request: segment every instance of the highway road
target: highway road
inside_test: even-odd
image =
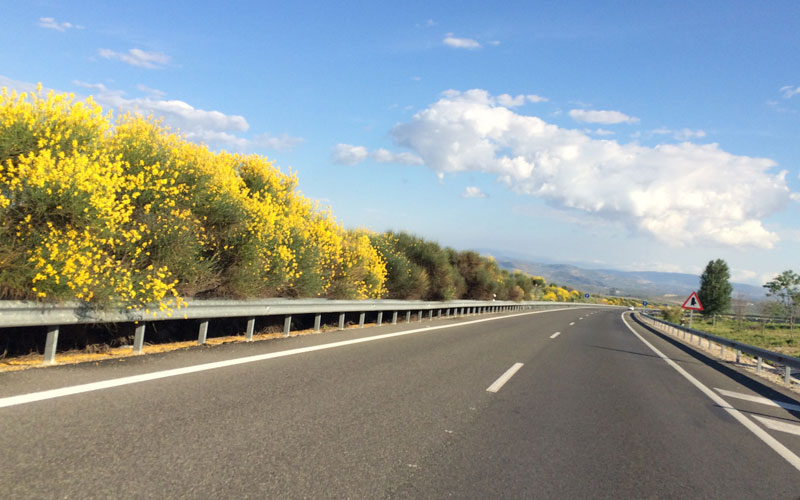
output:
[[[720,365],[639,325],[626,311],[596,308],[533,313],[511,313],[369,328],[247,344],[201,347],[158,355],[0,374],[0,496],[4,498],[355,498],[800,498],[800,404],[788,391],[746,377],[734,367]]]

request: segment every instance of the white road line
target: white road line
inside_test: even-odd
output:
[[[718,405],[770,447],[799,471],[800,471],[800,458],[765,431],[759,427],[715,393],[670,359],[646,340],[629,325],[625,318],[625,312],[621,316],[623,322],[631,332],[669,365]]]
[[[579,317],[579,320],[582,320],[583,318],[584,317]]]
[[[750,395],[726,390],[718,388],[715,388],[716,391],[725,396],[736,398],[766,405],[783,408],[792,411],[800,411],[800,405],[773,400],[763,397]]]
[[[565,310],[569,308],[562,308],[545,311],[534,311],[496,317],[490,317],[469,321],[416,329],[362,338],[276,352],[222,361],[119,378],[14,396],[0,398],[0,408],[24,404],[67,396],[176,376],[199,372],[282,357],[335,348],[355,344],[403,336],[421,332],[426,332],[503,319],[520,316]]]
[[[523,363],[516,363],[510,368],[499,378],[491,385],[485,390],[488,392],[497,393],[502,387],[523,365]]]
[[[554,339],[555,338],[561,334],[561,332],[555,332],[554,334],[550,336],[550,339]]]
[[[792,434],[800,436],[800,425],[782,421],[764,417],[755,415],[752,416],[759,421],[768,428],[778,431]]]
[[[569,326],[571,326],[575,325],[575,322],[571,322],[570,324],[569,322]]]

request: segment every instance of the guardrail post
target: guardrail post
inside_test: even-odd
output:
[[[406,323],[410,323],[411,321],[411,311],[409,310],[410,311],[406,311]]]
[[[392,324],[395,325],[397,324],[398,311],[394,311],[392,315]]]
[[[421,309],[418,314],[418,321],[421,322],[422,320],[423,315],[423,311]]]
[[[736,350],[736,363],[739,364],[740,364],[741,358],[741,352],[740,350]]]
[[[253,339],[254,328],[255,322],[255,318],[250,318],[247,324],[247,328],[245,338],[246,342],[251,342]]]
[[[433,319],[433,311],[431,308],[428,312],[428,318],[431,322]]]
[[[314,333],[319,333],[321,328],[321,314],[317,314],[315,315],[314,328]]]
[[[292,316],[290,315],[286,315],[284,321],[283,336],[288,337],[290,333],[291,329],[291,324]]]
[[[456,318],[458,317],[458,308],[453,308],[453,317]],[[449,313],[449,309],[448,312]],[[449,314],[447,315],[449,316]]]
[[[345,328],[345,313],[340,313],[339,315],[338,328],[340,330],[344,330]]]
[[[363,328],[364,327],[365,317],[365,312],[361,312],[359,316],[359,328]]]
[[[48,326],[47,330],[46,343],[44,353],[44,357],[43,364],[50,364],[54,363],[58,338],[59,330],[59,326]]]
[[[378,312],[377,319],[377,326],[382,326],[382,324],[383,312]]]
[[[720,357],[724,359],[725,353],[725,347],[722,343],[720,346],[721,348],[721,352]]]
[[[198,345],[202,345],[206,343],[206,340],[209,320],[202,320],[199,327],[198,336]]]
[[[790,384],[790,372],[791,374],[790,366],[786,365],[784,367],[784,383],[788,385]]]
[[[762,359],[759,355],[757,358],[757,373],[761,373],[762,369]]]
[[[440,319],[441,319],[442,315],[442,309],[438,309],[437,314],[437,318]]]
[[[145,323],[141,323],[137,325],[135,330],[133,350],[134,354],[141,354],[142,352],[144,339],[145,329]]]

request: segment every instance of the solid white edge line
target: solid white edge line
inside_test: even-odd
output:
[[[715,388],[716,391],[725,396],[753,402],[770,406],[778,407],[792,411],[800,411],[800,405],[793,404],[769,399],[764,397],[745,394],[726,390],[719,388]]]
[[[550,336],[550,339],[554,339],[555,338],[561,334],[561,332],[555,332],[554,334]]]
[[[488,392],[497,393],[502,387],[523,365],[523,363],[517,362],[510,368],[500,377],[491,385],[485,390]]]
[[[763,417],[764,416],[753,415],[753,417],[762,423],[762,424],[771,429],[782,432],[800,436],[800,425],[769,418]]]
[[[759,438],[800,472],[800,458],[790,450],[765,431],[759,427],[715,393],[670,359],[635,331],[628,323],[625,318],[625,312],[621,316],[622,321],[630,331],[663,360],[719,406],[730,414],[735,419]]]
[[[43,391],[8,397],[0,398],[0,408],[13,406],[72,395],[138,383],[232,366],[271,359],[350,345],[408,335],[421,332],[425,332],[527,315],[567,310],[571,308],[560,308],[542,311],[534,311],[501,316],[490,317],[464,322],[433,326],[357,339],[329,343],[319,345],[233,359],[131,376]]]

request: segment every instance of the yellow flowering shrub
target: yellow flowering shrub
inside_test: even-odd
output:
[[[99,304],[115,303],[139,308],[180,306],[183,297],[335,296],[334,282],[355,298],[380,297],[384,292],[386,268],[366,234],[346,233],[330,213],[321,211],[297,191],[297,177],[285,174],[263,157],[210,152],[205,146],[193,144],[149,118],[124,114],[114,122],[90,99],[80,103],[72,95],[10,94],[4,88],[0,96],[0,298],[82,301]]]

